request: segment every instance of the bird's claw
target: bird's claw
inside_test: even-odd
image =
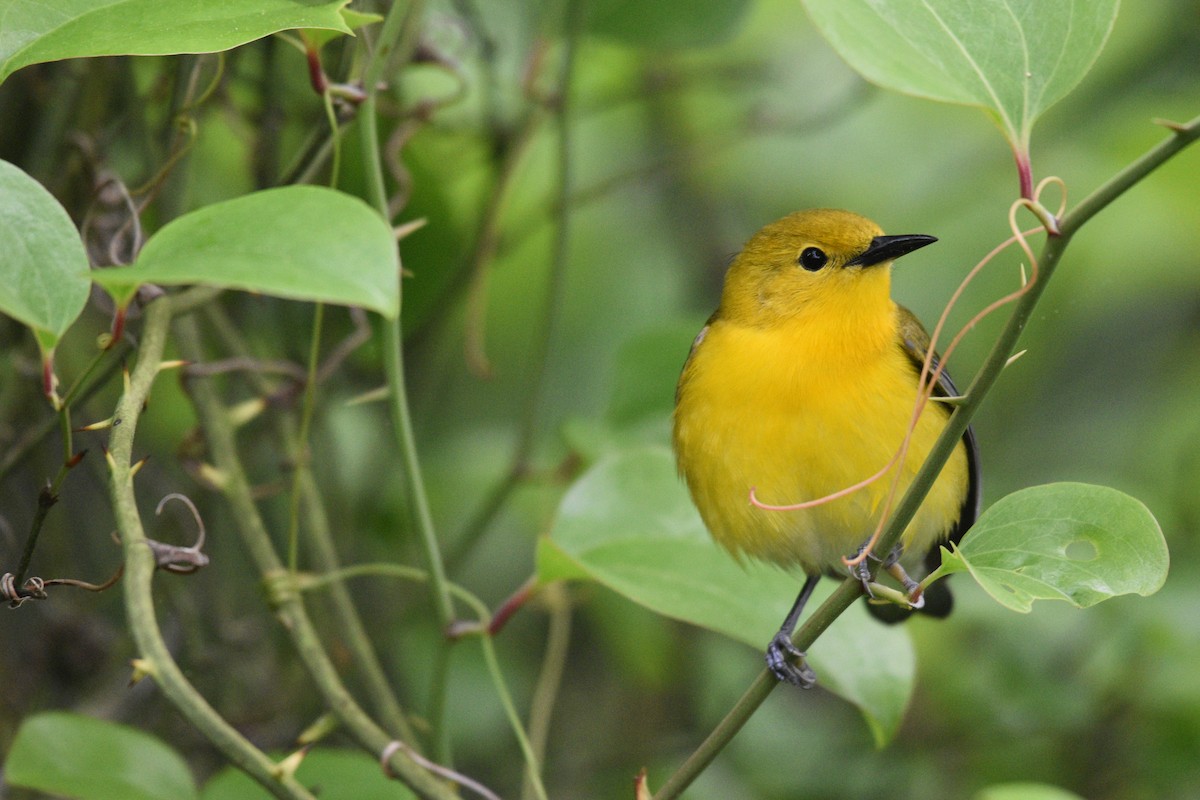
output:
[[[864,594],[870,599],[874,599],[875,595],[871,587],[873,581],[870,572],[870,568],[866,560],[864,560],[850,567],[849,571],[852,577],[856,578],[862,585]]]
[[[805,654],[795,646],[786,632],[780,630],[767,647],[765,657],[768,668],[777,679],[803,689],[811,688],[816,683],[816,674],[805,664]]]

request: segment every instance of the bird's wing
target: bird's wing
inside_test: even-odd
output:
[[[678,405],[682,391],[689,375],[689,370],[688,368],[693,357],[705,338],[711,326],[718,318],[719,311],[715,311],[708,319],[694,339],[684,363],[676,389],[675,398],[675,404]]]
[[[966,452],[968,471],[968,489],[960,510],[959,518],[948,540],[957,543],[978,517],[981,505],[981,479],[978,446],[972,429],[969,425],[962,437]],[[929,335],[915,315],[901,305],[899,309],[899,321],[901,340],[906,354],[919,374],[930,343]],[[942,370],[934,395],[945,397],[957,397],[959,393],[948,371]],[[936,549],[930,554],[935,566],[941,561]],[[931,368],[936,368],[941,357],[935,352]]]

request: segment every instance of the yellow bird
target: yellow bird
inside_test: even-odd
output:
[[[874,476],[895,456],[910,425],[929,336],[914,315],[890,298],[891,268],[895,259],[937,240],[927,235],[886,236],[874,222],[845,210],[819,209],[796,212],[763,228],[748,241],[727,272],[719,306],[694,341],[677,387],[673,437],[678,466],[711,536],[736,556],[747,555],[803,570],[808,576],[790,613],[766,650],[767,664],[778,679],[807,688],[816,679],[790,638],[806,602],[822,573],[847,574],[842,558],[857,554],[875,530],[896,470],[900,469],[899,496],[907,489],[950,415],[946,403],[928,402],[917,421],[906,459],[868,486],[838,499],[798,511],[767,510],[750,503],[751,490],[764,505],[792,504],[824,497]],[[980,499],[978,455],[973,433],[968,429],[884,566],[911,592],[917,586],[903,570],[924,558],[938,564],[938,543],[959,538],[976,520]],[[941,617],[949,612],[950,598],[940,581],[940,596],[931,596],[923,610]],[[956,397],[956,389],[943,371],[936,394]],[[865,565],[854,574],[866,583]]]

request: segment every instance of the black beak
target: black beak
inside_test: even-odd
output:
[[[937,241],[936,237],[918,234],[908,235],[879,236],[874,238],[868,248],[857,256],[846,263],[846,266],[870,266],[893,260],[913,251]]]

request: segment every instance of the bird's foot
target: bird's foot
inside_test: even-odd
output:
[[[805,689],[811,688],[816,683],[816,675],[805,662],[805,654],[796,647],[787,632],[780,630],[772,640],[766,650],[765,659],[769,669],[778,680]]]
[[[885,564],[885,569],[903,586],[910,605],[914,608],[920,608],[924,606],[923,590],[920,583],[911,578],[897,561],[890,564]]]
[[[877,560],[874,555],[868,554],[867,558],[849,567],[849,571],[852,577],[856,578],[861,583],[864,593],[870,599],[875,599],[875,594],[872,589],[873,582],[870,571],[870,567],[868,563],[869,559]]]

